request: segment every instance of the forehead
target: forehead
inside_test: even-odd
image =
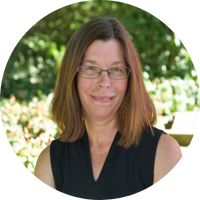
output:
[[[113,39],[108,41],[97,40],[93,41],[86,50],[83,58],[83,62],[86,63],[96,64],[105,63],[109,64],[114,62],[117,63],[121,63],[119,62],[125,63],[124,54],[123,48],[121,42]]]
[[[98,61],[86,59],[85,58],[82,62],[82,64],[89,64],[94,65],[98,65]],[[122,60],[120,61],[113,61],[111,64],[111,66],[115,65],[120,66],[122,66],[126,63]]]

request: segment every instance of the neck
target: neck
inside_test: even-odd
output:
[[[101,120],[103,121],[98,120],[94,120],[88,119],[86,116],[85,121],[86,129],[87,129],[90,146],[98,146],[100,147],[108,144],[112,142],[115,136],[117,131],[116,124],[116,118],[111,119],[107,120]]]

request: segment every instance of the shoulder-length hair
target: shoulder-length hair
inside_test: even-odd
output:
[[[114,18],[97,18],[86,23],[77,30],[69,42],[62,61],[55,88],[52,102],[50,110],[51,110],[52,118],[57,124],[61,131],[60,140],[64,142],[71,142],[75,141],[83,135],[85,128],[84,120],[82,120],[82,108],[77,90],[77,69],[81,64],[85,52],[88,46],[96,39],[106,41],[113,39],[119,40],[122,44],[125,58],[128,66],[132,71],[129,76],[127,92],[126,93],[123,101],[118,111],[117,127],[119,132],[122,134],[118,144],[127,148],[132,145],[138,145],[142,137],[144,130],[155,123],[157,117],[156,114],[156,110],[153,103],[146,90],[143,79],[141,64],[135,48],[128,34],[122,24]]]

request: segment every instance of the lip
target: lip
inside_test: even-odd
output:
[[[95,101],[102,102],[106,102],[104,103],[110,102],[116,97],[114,96],[97,96],[90,95]]]
[[[90,95],[93,97],[104,98],[114,98],[116,96],[94,96]]]

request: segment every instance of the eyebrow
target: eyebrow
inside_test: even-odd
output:
[[[89,63],[93,64],[98,65],[96,61],[95,60],[85,59],[81,62],[85,63]],[[121,64],[119,63],[123,63],[124,66],[124,62],[122,61],[114,61],[111,65],[111,66]]]

